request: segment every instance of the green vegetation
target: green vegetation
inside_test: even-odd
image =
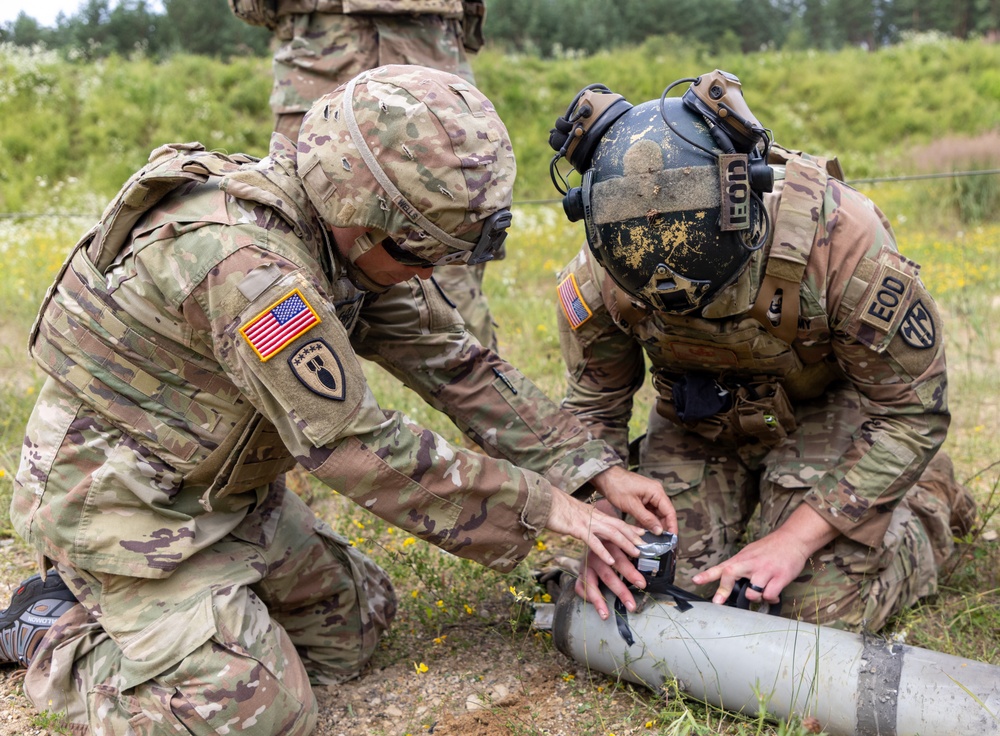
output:
[[[714,51],[754,52],[763,49],[837,49],[849,46],[876,49],[920,33],[934,33],[961,39],[995,36],[1000,28],[1000,8],[994,0],[772,0],[748,3],[736,0],[583,0],[488,0],[484,32],[489,43],[501,50],[533,53],[549,58],[568,53],[579,56],[602,50],[638,45],[652,37],[674,34],[685,45],[699,45]],[[84,0],[78,13],[57,17],[54,27],[43,27],[26,12],[0,27],[0,41],[25,46],[40,44],[72,58],[96,59],[113,54],[127,55],[137,50],[161,58],[177,53],[194,53],[226,58],[249,53],[266,54],[270,32],[237,21],[223,0],[162,0],[164,12],[160,13],[146,0]]]
[[[49,53],[36,54],[0,46],[0,161],[0,211],[83,213],[86,217],[0,218],[0,296],[4,309],[0,355],[0,539],[13,536],[7,512],[25,424],[42,379],[23,349],[37,306],[70,246],[91,223],[125,178],[143,163],[152,148],[167,141],[200,140],[214,148],[264,155],[270,127],[268,63],[257,58],[224,63],[200,57],[176,56],[160,65],[144,57],[70,64]],[[1000,117],[1000,45],[926,39],[868,54],[857,50],[716,55],[661,39],[617,54],[548,61],[490,51],[476,58],[476,75],[509,124],[519,161],[518,201],[549,198],[547,130],[582,85],[599,80],[636,102],[656,97],[673,79],[720,67],[740,75],[752,109],[783,144],[825,154],[837,153],[851,178],[1000,167],[996,122]],[[1000,550],[996,541],[999,473],[996,435],[1000,427],[1000,336],[1000,227],[995,176],[862,185],[891,218],[903,253],[923,264],[922,277],[941,305],[947,325],[953,422],[947,446],[959,474],[985,507],[985,533],[967,541],[936,597],[896,618],[888,632],[916,645],[1000,664]],[[398,589],[401,609],[392,637],[377,654],[378,662],[430,662],[435,647],[490,637],[514,647],[552,647],[546,636],[527,629],[528,600],[544,598],[523,565],[513,576],[499,576],[410,538],[333,493],[294,473],[290,483],[342,534],[388,569]],[[486,289],[500,327],[502,352],[551,396],[559,397],[563,386],[553,299],[554,275],[582,244],[582,228],[565,222],[557,203],[517,205],[508,259],[487,269]],[[803,723],[769,724],[762,719],[737,717],[669,692],[669,698],[597,677],[573,683],[591,695],[592,711],[580,714],[580,733],[606,734],[629,724],[651,734],[806,734]],[[374,367],[369,372],[376,396],[456,442],[460,431]],[[527,564],[538,567],[557,553],[577,554],[565,540],[545,537]],[[650,401],[644,392],[632,428],[638,432]],[[604,720],[613,707],[620,709],[616,720]]]
[[[510,129],[519,163],[517,200],[555,197],[548,173],[548,130],[581,87],[599,81],[636,103],[659,97],[668,83],[720,67],[741,77],[750,107],[780,143],[819,154],[839,154],[849,178],[927,172],[924,162],[933,152],[936,172],[973,160],[995,168],[1000,157],[995,137],[949,161],[947,151],[927,148],[945,136],[965,140],[990,134],[1000,117],[1000,44],[927,38],[869,53],[854,49],[832,52],[803,51],[750,54],[717,54],[662,37],[635,48],[578,59],[541,60],[536,57],[485,52],[474,59],[478,84],[491,97]],[[64,211],[95,213],[158,144],[173,141],[199,140],[209,148],[265,155],[271,121],[268,105],[271,66],[264,58],[236,59],[228,63],[202,57],[179,55],[159,64],[145,57],[67,64],[53,52],[37,52],[0,45],[0,157],[9,164],[0,169],[0,212],[50,211],[57,201]]]

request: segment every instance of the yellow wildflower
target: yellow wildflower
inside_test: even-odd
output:
[[[421,662],[418,664],[415,662],[413,662],[414,667],[417,674],[421,674],[426,673],[429,669],[425,663]]]

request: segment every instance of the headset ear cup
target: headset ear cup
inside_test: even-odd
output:
[[[582,188],[580,187],[573,187],[567,192],[562,201],[564,212],[567,218],[571,222],[578,222],[583,219],[585,215]]]

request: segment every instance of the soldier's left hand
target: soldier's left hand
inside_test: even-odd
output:
[[[590,481],[596,488],[615,508],[633,517],[638,525],[656,534],[662,534],[665,528],[668,532],[677,533],[677,517],[673,506],[659,482],[629,471],[620,466],[613,466],[595,477]]]
[[[811,555],[838,536],[838,532],[808,505],[802,503],[781,526],[762,538],[748,544],[735,555],[724,562],[695,575],[692,579],[697,586],[719,581],[719,586],[711,601],[720,605],[726,602],[737,580],[745,577],[751,582],[746,594],[747,600],[756,603],[762,600],[772,603],[778,602],[781,591],[801,573]]]

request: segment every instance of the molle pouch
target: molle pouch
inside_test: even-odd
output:
[[[463,8],[462,28],[463,36],[463,44],[466,50],[472,53],[478,52],[485,43],[483,29],[486,13],[486,7],[483,0],[463,0],[462,4]]]
[[[725,413],[701,418],[696,421],[685,421],[680,416],[674,402],[674,390],[675,380],[660,371],[654,371],[652,380],[657,393],[655,408],[658,414],[672,423],[679,425],[711,441],[718,439],[726,430]]]
[[[215,471],[208,488],[202,496],[201,503],[206,510],[231,511],[259,501],[256,495],[249,497],[240,497],[248,491],[267,486],[285,472],[295,465],[295,461],[285,447],[274,425],[258,412],[248,412],[216,450],[197,468],[185,477],[185,484],[208,480],[204,476]]]
[[[773,446],[798,427],[791,404],[782,386],[777,381],[766,381],[741,386],[735,393],[735,401],[730,414],[734,429],[737,433],[755,438],[767,446]]]
[[[236,17],[250,25],[261,26],[273,31],[277,26],[277,0],[228,0],[229,7]]]
[[[462,0],[343,0],[343,14],[348,15],[356,14],[369,15],[399,15],[403,14],[426,15],[440,15],[446,17],[459,18],[463,16]]]

